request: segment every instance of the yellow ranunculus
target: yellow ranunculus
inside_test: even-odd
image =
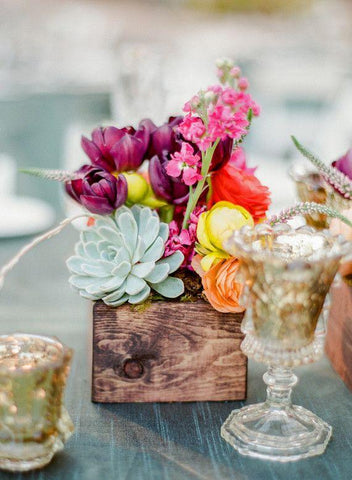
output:
[[[230,236],[234,230],[238,230],[245,225],[253,226],[254,222],[252,217],[248,211],[239,205],[235,205],[230,202],[222,201],[217,203],[207,212],[202,213],[199,219],[197,230],[197,234],[199,245],[198,249],[200,254],[204,255],[201,261],[201,265],[204,271],[208,271],[212,265],[220,260],[230,256],[223,249],[223,244]]]
[[[128,193],[126,202],[127,206],[131,206],[134,204],[138,204],[148,206],[152,208],[159,208],[168,205],[165,201],[157,199],[151,187],[145,178],[140,174],[135,172],[131,173],[124,172],[123,174],[127,182],[128,188]]]

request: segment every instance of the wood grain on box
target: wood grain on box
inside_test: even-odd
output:
[[[244,314],[223,314],[216,311],[203,300],[194,303],[168,302],[155,302],[142,312],[132,311],[129,305],[116,308],[109,307],[100,301],[94,304],[93,313],[93,363],[92,400],[96,402],[157,402],[221,400],[239,400],[245,398],[247,381],[247,359],[239,349],[244,336],[239,328]]]
[[[326,352],[331,361],[332,365],[335,370],[350,389],[352,389],[352,287],[347,285],[344,281],[338,286],[332,288],[332,300],[327,329],[326,346]]]

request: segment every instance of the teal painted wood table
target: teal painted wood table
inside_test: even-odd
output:
[[[352,395],[324,358],[320,362],[298,369],[300,381],[294,392],[294,400],[314,412],[333,426],[333,437],[324,455],[289,464],[277,464],[240,456],[220,436],[220,426],[232,409],[242,406],[245,402],[223,402],[152,404],[95,404],[90,402],[91,340],[91,306],[72,291],[67,282],[67,273],[64,261],[72,251],[77,232],[71,229],[40,246],[26,257],[9,276],[0,296],[0,334],[18,331],[54,335],[74,349],[75,353],[67,390],[66,404],[75,425],[75,431],[64,450],[55,457],[51,464],[42,470],[25,474],[11,474],[0,471],[0,479],[77,480],[113,479],[124,480],[188,480],[203,479],[210,480],[319,479],[348,480],[352,478]],[[265,390],[261,377],[265,370],[265,366],[249,362],[248,404],[264,400]],[[12,255],[26,240],[0,241],[0,265]]]

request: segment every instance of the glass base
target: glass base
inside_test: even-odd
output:
[[[63,406],[62,414],[57,426],[58,432],[50,436],[42,443],[34,441],[16,442],[0,442],[0,469],[16,472],[23,472],[43,467],[49,463],[53,457],[55,453],[63,449],[65,443],[71,435],[74,429],[72,422],[65,408]]]
[[[233,411],[224,423],[221,429],[221,434],[223,438],[242,454],[263,459],[281,462],[294,461],[323,453],[328,443],[332,433],[332,427],[311,412],[299,406],[291,406],[281,409],[274,409],[266,403],[262,403],[244,407]]]

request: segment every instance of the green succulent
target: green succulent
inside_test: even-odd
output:
[[[162,258],[169,232],[168,225],[161,222],[156,212],[147,207],[135,206],[131,208],[121,206],[111,217],[96,216],[94,225],[87,230],[81,232],[80,239],[75,248],[75,255],[67,259],[67,265],[72,275],[69,280],[72,286],[79,290],[80,296],[93,300],[102,299],[106,305],[118,306],[128,301],[131,304],[139,304],[145,301],[153,290],[167,298],[176,298],[184,292],[184,286],[182,280],[169,276],[179,268],[183,261],[183,254],[178,251],[166,258]]]

